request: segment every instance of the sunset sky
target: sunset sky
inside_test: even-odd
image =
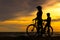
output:
[[[53,26],[54,32],[60,32],[60,0],[0,0],[0,32],[25,32],[26,31],[26,27],[30,24],[32,23],[32,18],[33,20],[36,16],[37,11],[36,7],[40,5],[42,6],[43,15],[43,19],[46,19],[46,13],[48,13],[48,11],[51,15],[52,20],[51,23],[52,28]]]

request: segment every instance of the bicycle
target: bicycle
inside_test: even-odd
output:
[[[28,25],[26,29],[26,32],[28,36],[37,36],[37,23],[36,20],[35,21],[33,21],[33,24]],[[50,35],[53,35],[53,28],[52,27],[50,27],[50,31],[49,31]],[[48,33],[48,31],[46,26],[46,30],[45,31],[43,30],[43,34],[45,34],[46,37]],[[44,29],[44,28],[43,29]]]

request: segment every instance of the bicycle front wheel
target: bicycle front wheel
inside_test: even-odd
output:
[[[27,26],[26,31],[27,35],[30,36],[35,36],[37,31],[35,25],[33,24],[31,24]]]

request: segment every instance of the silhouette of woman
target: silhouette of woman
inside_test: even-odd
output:
[[[42,7],[40,6],[35,7],[38,9],[37,16],[35,19],[32,20],[37,20],[37,29],[38,37],[39,35],[42,36],[42,32],[43,28],[42,23]],[[41,34],[39,34],[40,31]]]

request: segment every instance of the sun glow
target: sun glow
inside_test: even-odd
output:
[[[48,14],[48,11],[51,15],[52,19],[56,19],[56,15],[57,16],[60,16],[60,3],[56,3],[58,4],[55,4],[52,6],[45,7],[43,10],[45,17],[47,12]],[[43,16],[43,18],[44,18],[44,17]],[[57,17],[57,18],[58,18],[59,17]]]

